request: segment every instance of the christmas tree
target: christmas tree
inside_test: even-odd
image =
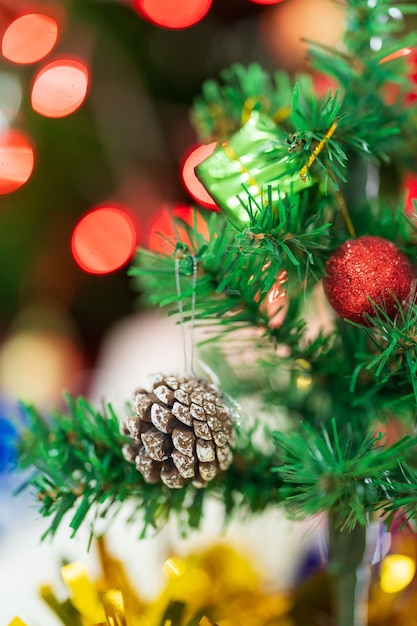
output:
[[[187,352],[191,352],[183,373],[161,372],[147,389],[135,390],[125,416],[116,415],[111,405],[99,410],[83,398],[67,398],[68,412],[59,411],[47,422],[35,407],[26,407],[30,423],[21,440],[19,466],[32,469],[26,486],[36,490],[42,515],[51,519],[48,535],[67,523],[74,532],[92,516],[109,518],[129,502],[135,511],[130,518],[143,521],[143,533],[177,516],[183,532],[200,528],[206,501],[213,497],[223,502],[226,521],[243,511],[254,515],[270,507],[283,507],[295,521],[326,513],[328,520],[329,556],[326,570],[331,580],[335,622],[339,626],[361,626],[366,623],[367,530],[377,519],[388,527],[400,517],[404,525],[415,518],[417,498],[416,438],[414,434],[417,394],[415,267],[416,222],[413,202],[406,212],[401,180],[416,169],[417,121],[410,84],[414,35],[402,35],[403,14],[413,11],[412,5],[394,6],[386,0],[347,0],[344,44],[336,50],[310,43],[311,74],[292,77],[282,71],[270,76],[258,65],[233,67],[223,72],[220,82],[207,81],[193,107],[192,118],[200,140],[217,143],[213,154],[196,167],[196,174],[219,210],[196,209],[192,221],[175,218],[177,236],[166,256],[140,248],[129,272],[145,301],[177,316]],[[252,393],[260,398],[259,411],[285,418],[285,428],[265,428],[261,420],[241,421],[238,402]],[[203,357],[210,367],[201,369],[193,353],[194,330],[198,325],[208,330]],[[318,87],[317,75],[327,77],[327,92]]]

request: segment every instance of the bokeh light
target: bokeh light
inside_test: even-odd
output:
[[[38,113],[51,118],[58,118],[66,116],[77,110],[83,102],[87,94],[89,79],[88,69],[84,63],[73,59],[61,59],[50,63],[41,69],[35,78],[32,89],[31,96],[31,101],[33,109]]]
[[[397,593],[409,585],[414,577],[416,569],[415,560],[408,556],[399,554],[390,554],[382,561],[381,568],[381,576],[380,583],[382,590],[388,593]]]
[[[251,2],[256,4],[265,5],[270,5],[277,4],[283,1],[284,0],[248,0]]]
[[[84,358],[76,327],[66,308],[51,300],[47,302],[23,306],[15,316],[10,331],[4,335],[0,350],[0,385],[3,396],[13,403],[18,399],[49,407],[62,399],[62,388],[71,393],[79,391],[85,379]]]
[[[178,241],[191,246],[191,243],[185,229],[180,226],[173,218],[179,218],[189,225],[194,227],[204,238],[208,239],[209,234],[207,224],[201,214],[195,210],[192,206],[179,204],[171,208],[167,205],[163,206],[157,215],[151,227],[148,238],[148,246],[151,250],[165,254],[172,254]]]
[[[15,333],[6,339],[0,352],[0,379],[3,392],[11,398],[27,401],[42,405],[57,401],[62,394],[62,388],[69,390],[71,379],[75,381],[75,375],[80,372],[83,365],[81,354],[76,346],[69,338],[53,332],[30,330]]]
[[[282,270],[277,277],[275,282],[269,290],[263,303],[264,307],[263,307],[269,319],[269,323],[268,324],[270,328],[279,328],[285,320],[289,305],[287,294],[286,285],[288,277],[286,270]]]
[[[415,48],[407,56],[407,60],[406,58],[408,68],[407,73],[409,80],[410,86],[410,90],[407,94],[406,99],[406,104],[410,104],[414,103],[417,99],[417,53]]]
[[[404,207],[404,211],[406,215],[410,218],[416,218],[416,213],[414,205],[414,201],[417,201],[417,174],[410,172],[405,175],[402,182],[402,192],[405,193]]]
[[[95,274],[107,274],[120,268],[129,261],[133,254],[137,243],[137,237],[136,226],[127,209],[111,205],[94,208],[82,217],[77,224],[72,234],[71,248],[74,259],[85,272]]]
[[[172,29],[180,29],[189,27],[199,22],[208,12],[212,4],[212,0],[134,0],[134,8],[139,14],[148,20],[161,27]]]
[[[16,190],[22,186],[30,177],[32,173],[34,165],[34,153],[30,142],[26,135],[19,131],[15,130],[3,130],[0,134],[0,194],[7,194]]]
[[[192,149],[186,156],[182,164],[182,180],[187,190],[191,197],[204,207],[211,209],[217,209],[217,206],[215,202],[198,179],[195,173],[195,167],[211,155],[214,151],[216,147],[216,142],[200,145]]]
[[[342,41],[345,24],[345,11],[342,3],[335,3],[330,0],[293,0],[282,2],[266,11],[259,17],[260,40],[274,60],[279,63],[279,66],[292,71],[300,70],[306,67],[308,55],[308,41],[313,41],[326,46],[335,47]]]
[[[16,63],[23,64],[27,64],[36,62],[43,58],[52,50],[56,43],[58,36],[58,25],[55,19],[45,15],[33,13],[29,13],[19,17],[12,22],[4,33],[2,41],[2,53],[5,58]]]

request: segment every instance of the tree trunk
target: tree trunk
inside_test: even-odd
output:
[[[329,556],[328,573],[330,578],[335,619],[334,626],[366,626],[370,571],[371,564],[367,547],[367,526],[358,524],[353,529],[341,528],[337,513],[330,512],[328,521],[329,527]]]

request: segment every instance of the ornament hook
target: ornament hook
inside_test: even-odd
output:
[[[194,254],[187,253],[188,248],[182,244],[178,244],[175,253],[175,277],[178,305],[179,319],[182,333],[183,353],[183,359],[185,372],[194,375],[194,346],[196,297],[197,271],[197,260]],[[186,255],[191,262],[192,266],[192,275],[191,310],[190,317],[190,363],[188,368],[187,340],[185,318],[184,313],[183,296],[181,287],[180,270],[180,262],[184,260]]]

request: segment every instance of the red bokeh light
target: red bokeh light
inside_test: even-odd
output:
[[[406,104],[414,103],[417,99],[417,53],[415,49],[412,49],[407,57],[408,73],[409,78],[411,86],[410,92],[407,95],[406,100]]]
[[[32,173],[34,165],[34,154],[33,149],[26,135],[16,130],[7,130],[0,133],[0,194],[7,194],[14,191],[26,183]]]
[[[85,64],[79,61],[72,59],[61,59],[52,62],[42,68],[35,78],[32,89],[31,96],[31,101],[33,109],[38,113],[51,118],[59,118],[70,114],[77,110],[83,102],[87,94],[89,79],[88,70]]]
[[[208,227],[202,216],[198,213],[190,205],[177,205],[171,209],[167,206],[163,206],[152,224],[148,239],[148,246],[151,250],[165,254],[172,254],[179,239],[185,244],[190,245],[190,242],[185,230],[173,222],[174,217],[180,218],[192,227],[197,219],[196,226],[198,232],[202,234],[204,238],[208,239],[209,234]]]
[[[402,189],[405,194],[404,211],[406,215],[410,217],[413,216],[415,217],[415,213],[416,213],[413,200],[417,200],[417,175],[413,173],[409,173],[404,176],[402,185]]]
[[[101,206],[91,210],[80,219],[73,232],[71,243],[71,248],[74,259],[81,268],[88,273],[95,274],[104,274],[112,272],[120,268],[129,261],[133,254],[137,243],[137,237],[136,228],[128,210],[111,204],[110,206]]]
[[[395,59],[405,58],[405,63],[406,75],[408,79],[409,89],[404,95],[398,83],[389,82],[385,85],[384,92],[385,101],[389,105],[394,105],[401,94],[401,104],[408,105],[414,103],[417,99],[417,54],[416,49],[408,48],[403,48],[381,59],[380,64],[397,60]]]
[[[287,271],[283,270],[277,277],[276,281],[268,292],[264,302],[264,309],[269,319],[268,327],[275,328],[279,328],[282,324],[285,318],[289,305],[286,288],[287,278]]]
[[[208,12],[212,4],[212,0],[134,0],[133,6],[139,14],[148,20],[161,27],[172,29],[180,29],[189,27],[199,22]]]
[[[3,36],[2,43],[2,53],[5,58],[16,63],[23,64],[33,63],[43,58],[52,50],[56,43],[58,36],[58,25],[55,19],[45,15],[34,13],[28,13],[17,18],[9,25]]]
[[[195,167],[198,165],[213,153],[216,147],[216,142],[200,145],[192,149],[185,158],[182,165],[182,179],[187,190],[191,197],[204,207],[216,210],[217,206],[213,199],[206,190],[195,174]]]
[[[257,4],[266,5],[270,5],[277,4],[283,1],[284,0],[248,0],[251,2]]]

